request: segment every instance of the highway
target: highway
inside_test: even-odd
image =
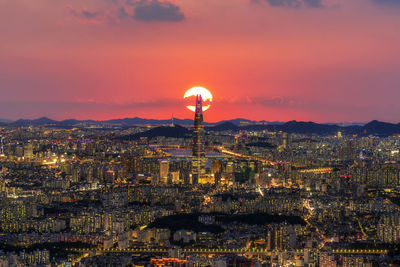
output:
[[[284,250],[280,251],[276,250],[250,249],[207,249],[197,248],[195,249],[181,249],[181,252],[186,255],[191,254],[225,254],[248,255],[259,255],[270,256],[277,253],[282,252],[286,252],[303,253],[303,250]],[[127,249],[110,249],[106,250],[102,249],[71,249],[68,251],[72,252],[85,253],[94,252],[97,254],[116,254],[120,253],[137,254],[168,254],[168,249],[166,248],[149,249],[143,248],[131,248]],[[389,252],[387,250],[377,249],[339,249],[331,251],[335,254],[386,254]]]
[[[224,154],[230,155],[235,157],[244,158],[252,160],[260,161],[264,163],[269,163],[267,164],[275,165],[275,162],[265,159],[253,156],[243,154],[232,151],[222,146],[221,146],[212,147]]]
[[[210,149],[213,149],[219,151],[220,153],[228,155],[234,157],[250,160],[260,161],[261,162],[272,165],[276,165],[278,163],[277,162],[266,159],[259,157],[244,154],[236,152],[233,151],[222,146],[211,146]],[[146,156],[149,157],[182,157],[186,158],[191,156],[187,155],[175,155],[173,156],[169,153],[162,149],[169,148],[174,148],[174,146],[163,146],[162,148],[157,146],[152,146],[151,149],[153,149],[156,154],[157,155]],[[315,173],[319,174],[324,173],[329,173],[333,171],[333,167],[321,167],[317,168],[305,169],[299,170],[299,172],[304,173]],[[215,155],[211,156],[206,156],[211,158],[214,157],[219,157],[218,155]],[[292,165],[295,167],[300,167],[295,164]]]
[[[304,200],[303,205],[308,211],[309,212],[308,216],[306,216],[303,218],[306,223],[311,227],[315,228],[317,233],[320,235],[322,241],[319,247],[319,249],[322,249],[329,240],[330,239],[326,237],[321,230],[310,222],[311,217],[312,219],[313,213],[313,209],[310,205],[309,201],[308,200]]]

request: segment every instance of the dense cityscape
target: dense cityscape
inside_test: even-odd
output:
[[[400,267],[400,0],[0,0],[0,267],[377,267]]]
[[[399,134],[387,136],[347,133],[345,128],[332,134],[310,134],[301,127],[287,132],[268,130],[245,130],[230,122],[204,127],[203,119],[202,96],[196,95],[194,125],[176,126],[173,119],[168,125],[155,126],[147,125],[126,126],[109,123],[84,122],[62,127],[44,119],[40,125],[3,125],[1,129],[0,184],[0,266],[297,266],[397,266],[400,262],[400,207],[400,138]],[[252,127],[261,129],[263,124]]]

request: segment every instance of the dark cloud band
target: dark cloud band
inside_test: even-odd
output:
[[[294,8],[307,7],[318,8],[323,7],[322,0],[265,0],[270,6],[277,7],[290,7]]]
[[[180,7],[172,2],[159,0],[107,0],[116,7],[113,11],[105,12],[107,11],[93,11],[86,9],[78,9],[67,6],[69,13],[80,21],[89,22],[102,22],[116,18],[123,20],[130,18],[137,21],[152,22],[179,22],[184,20],[185,16]]]
[[[134,9],[134,13],[132,17],[136,20],[141,21],[170,21],[172,22],[177,21],[181,21],[185,19],[184,13],[181,10],[179,6],[173,3],[167,1],[151,0],[147,1],[141,0],[143,1],[135,2],[133,3]]]

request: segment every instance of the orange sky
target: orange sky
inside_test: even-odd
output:
[[[0,1],[0,87],[2,98],[0,105],[0,117],[13,119],[46,116],[56,119],[74,118],[83,119],[105,119],[126,117],[169,118],[173,113],[175,117],[187,118],[193,115],[184,108],[183,94],[189,88],[196,85],[207,87],[214,95],[213,107],[204,115],[207,122],[240,117],[261,120],[312,120],[320,122],[367,121],[374,119],[399,122],[400,108],[397,103],[400,96],[400,54],[398,50],[400,43],[400,0],[201,0],[170,1],[154,0],[36,0]]]

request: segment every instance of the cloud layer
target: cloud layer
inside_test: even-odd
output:
[[[150,22],[177,22],[185,20],[185,16],[179,5],[169,1],[155,0],[122,0],[124,1],[113,0],[109,1],[113,8],[108,11],[98,11],[90,10],[85,8],[81,9],[74,8],[70,6],[66,6],[69,12],[78,22],[87,23],[99,23],[104,22],[107,20],[114,20],[117,18],[121,20],[128,19],[132,19],[137,21]]]
[[[316,8],[323,7],[322,0],[265,0],[270,6],[277,7],[289,7],[296,8],[305,7],[309,7]]]
[[[99,11],[89,10],[85,8],[80,9],[74,8],[68,5],[66,8],[71,16],[75,18],[78,22],[86,24],[87,23],[99,24],[105,21],[107,17],[105,13],[103,11]]]
[[[180,21],[184,20],[185,17],[179,6],[173,3],[167,1],[151,0],[143,0],[135,2],[129,2],[134,8],[134,13],[132,17],[136,20],[141,21],[169,21],[173,22]]]

